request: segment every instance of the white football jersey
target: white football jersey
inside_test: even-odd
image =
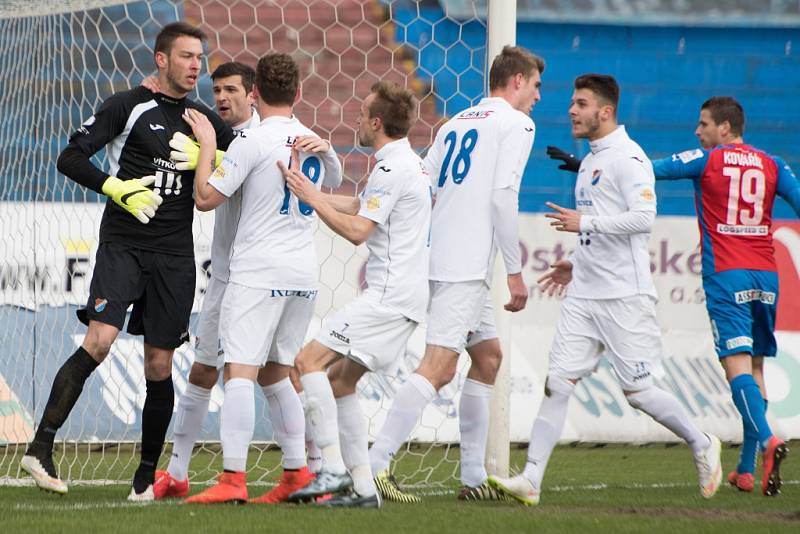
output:
[[[369,253],[366,270],[367,287],[365,295],[418,323],[424,320],[428,298],[429,239],[432,196],[429,177],[420,158],[411,148],[407,137],[384,145],[375,155],[377,161],[368,179],[367,185],[360,198],[359,215],[378,223],[366,242]]]
[[[576,209],[587,216],[612,216],[631,211],[645,211],[656,212],[655,181],[652,164],[639,145],[629,138],[623,126],[619,126],[615,131],[603,138],[590,143],[591,152],[582,160],[575,187]],[[650,233],[612,234],[594,232],[590,230],[578,233],[578,245],[570,259],[573,264],[573,278],[568,287],[568,294],[575,297],[591,299],[621,298],[638,294],[646,294],[658,298],[651,275],[648,245]]]
[[[492,216],[492,196],[495,189],[511,188],[518,194],[522,177],[534,141],[535,125],[529,116],[515,109],[503,98],[491,97],[482,99],[477,105],[460,112],[441,127],[424,160],[431,179],[436,199],[432,217],[430,280],[453,282],[475,280],[491,280],[496,248]]]
[[[214,210],[214,226],[211,249],[211,275],[222,281],[227,281],[229,277],[229,270],[230,250],[238,222],[241,206],[241,196],[239,190]],[[257,112],[253,110],[251,118],[243,123],[232,128],[238,136],[244,130],[255,127],[260,123],[260,118]]]
[[[230,281],[249,287],[282,290],[310,290],[318,288],[318,267],[313,239],[313,210],[291,194],[277,165],[278,160],[289,166],[292,146],[297,135],[316,135],[293,117],[272,116],[265,119],[256,127],[247,130],[231,144],[222,162],[209,179],[209,183],[230,199],[238,190],[241,197],[241,210],[230,253]],[[323,184],[334,188],[341,182],[341,167],[333,149],[324,154],[301,153],[300,169],[320,188]],[[338,170],[338,175],[325,179],[325,173],[334,174]]]

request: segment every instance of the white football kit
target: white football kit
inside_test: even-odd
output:
[[[218,367],[222,365],[222,355],[219,345],[219,318],[222,300],[227,284],[229,269],[230,249],[236,229],[241,208],[241,193],[237,191],[214,210],[214,226],[211,249],[211,275],[203,299],[201,312],[199,317],[195,349],[195,361],[210,366]],[[250,119],[232,128],[239,136],[243,131],[256,126],[260,123],[260,117],[254,108]]]
[[[209,183],[228,198],[239,197],[241,205],[238,215],[232,222],[234,231],[228,235],[232,241],[227,248],[228,276],[225,285],[220,306],[216,315],[219,319],[218,331],[225,362],[262,366],[267,360],[290,366],[300,348],[313,312],[318,280],[318,268],[313,241],[313,210],[296,199],[288,190],[277,162],[289,163],[292,144],[298,135],[316,135],[293,117],[269,117],[253,128],[247,130],[231,144],[222,162],[209,179]],[[333,149],[323,154],[301,153],[300,167],[318,186],[337,187],[341,181],[341,165]],[[225,252],[221,247],[216,254]]]
[[[534,141],[535,125],[529,116],[515,109],[503,98],[490,97],[456,115],[441,127],[425,159],[425,165],[430,174],[436,197],[432,218],[430,284],[427,343],[444,347],[459,353],[466,347],[497,337],[489,290],[498,243],[493,212],[493,197],[496,191],[510,189],[514,203],[507,211],[517,213],[516,203],[522,177]],[[518,273],[521,268],[518,257],[513,267]]]
[[[637,391],[650,385],[653,371],[659,367],[661,352],[660,332],[655,313],[656,293],[650,270],[648,244],[651,228],[656,212],[655,181],[651,163],[640,147],[629,138],[623,126],[619,126],[615,131],[603,138],[590,143],[591,153],[582,160],[575,187],[576,209],[582,213],[577,248],[570,258],[573,278],[567,289],[567,295],[562,304],[555,337],[550,355],[550,373],[565,379],[578,379],[593,372],[599,363],[601,352],[605,352],[624,390]]]
[[[369,252],[366,270],[367,289],[356,299],[337,312],[324,323],[316,338],[321,344],[354,360],[373,371],[379,370],[391,373],[405,350],[408,339],[419,322],[423,320],[428,298],[429,236],[431,216],[431,198],[430,181],[421,160],[411,148],[407,138],[388,143],[375,153],[376,163],[368,179],[367,185],[360,197],[359,215],[378,223],[366,241]]]

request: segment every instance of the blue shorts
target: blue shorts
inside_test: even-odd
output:
[[[752,356],[763,356],[772,357],[776,355],[777,349],[774,333],[778,294],[778,276],[776,272],[752,270],[727,270],[703,277],[703,285],[706,295],[706,304],[711,323],[718,358],[740,353],[748,353]]]

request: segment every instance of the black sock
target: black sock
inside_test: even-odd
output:
[[[157,464],[162,451],[167,430],[172,416],[174,404],[174,391],[171,377],[161,381],[146,380],[146,397],[142,414],[141,461],[134,478],[134,489],[138,494],[146,490],[148,485],[153,483]]]
[[[43,415],[33,440],[28,449],[28,454],[39,455],[51,455],[56,432],[63,425],[80,396],[85,382],[99,364],[80,346],[73,354],[61,367],[57,373],[52,385],[50,393]]]

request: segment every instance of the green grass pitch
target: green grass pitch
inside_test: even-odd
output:
[[[125,502],[128,486],[72,486],[66,497],[44,493],[32,487],[0,486],[0,532],[135,532],[148,534],[159,532],[313,532],[330,533],[395,532],[467,533],[558,532],[748,532],[800,532],[800,462],[790,455],[782,470],[784,482],[782,496],[767,498],[756,492],[746,495],[724,484],[715,498],[707,502],[699,496],[692,457],[687,447],[658,444],[643,446],[560,446],[554,451],[544,483],[540,506],[529,508],[510,503],[464,503],[456,500],[456,482],[435,487],[414,487],[425,499],[420,505],[386,504],[382,510],[329,510],[306,506],[281,505],[273,506],[241,505],[191,506],[175,501],[141,505]],[[0,453],[0,472],[15,472],[18,455]],[[736,465],[738,449],[725,446],[722,452],[725,473]],[[417,467],[420,458],[405,454],[396,467],[398,475]],[[525,460],[525,449],[514,448],[511,457],[512,468],[519,471]],[[434,448],[424,459],[433,470],[445,452]],[[257,455],[264,464],[273,465],[279,460],[276,451]],[[193,459],[193,465],[198,465],[219,462],[219,456]],[[134,465],[126,465],[118,472],[120,480],[130,477]],[[250,488],[251,497],[269,489],[264,485]],[[800,441],[789,446],[800,454]],[[457,456],[457,450],[450,450],[447,457]],[[202,488],[194,485],[192,493]],[[452,470],[452,464],[441,469]]]

